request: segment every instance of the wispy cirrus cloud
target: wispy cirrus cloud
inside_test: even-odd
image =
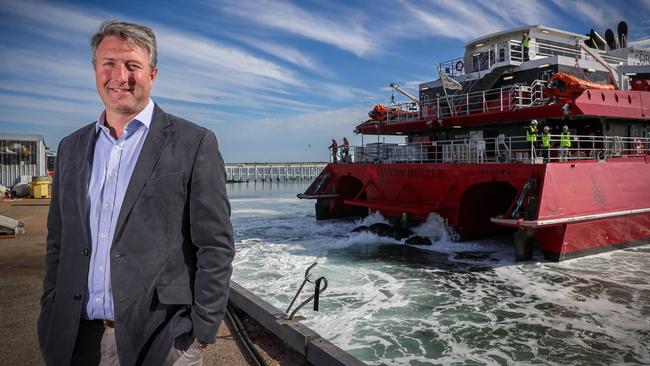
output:
[[[116,18],[115,15],[105,11],[97,10],[90,14],[82,11],[77,7],[60,4],[55,5],[50,3],[39,1],[25,0],[23,1],[4,1],[0,9],[0,13],[4,13],[9,16],[12,21],[28,21],[26,30],[36,33],[40,36],[60,42],[71,43],[77,44],[84,41],[87,44],[89,37],[97,28],[99,24],[103,21]],[[34,27],[37,23],[40,27]]]
[[[635,47],[639,48],[650,49],[650,37],[648,37],[632,42],[630,42],[629,45]]]
[[[401,0],[400,3],[406,12],[406,17],[414,19],[416,24],[411,24],[410,29],[418,29],[417,34],[429,33],[429,34],[463,40],[474,38],[478,35],[491,33],[503,28],[505,25],[501,19],[496,19],[482,12],[476,11],[476,5],[464,4],[460,2],[443,0],[438,2],[417,3],[406,0]]]
[[[238,48],[224,45],[194,34],[184,34],[176,30],[171,30],[158,25],[157,30],[161,52],[167,57],[176,62],[199,65],[203,68],[231,72],[235,72],[254,75],[260,78],[271,79],[277,82],[296,86],[302,84],[296,77],[293,71],[267,60],[250,54]]]
[[[257,25],[284,31],[294,35],[329,44],[352,53],[361,57],[377,52],[372,33],[365,28],[357,12],[349,9],[350,16],[344,12],[332,13],[331,15],[317,14],[286,1],[275,1],[251,0],[249,1],[227,1],[214,6],[225,13],[249,20]]]
[[[569,2],[560,0],[553,0],[553,3],[560,8],[577,16],[591,23],[595,27],[597,26],[601,28],[612,26],[619,21],[626,19],[623,10],[619,7],[615,6],[615,4],[619,4],[623,5],[624,3],[601,1],[590,1],[578,0]]]
[[[402,22],[410,25],[406,28],[411,32],[420,36],[426,34],[430,36],[439,36],[467,41],[486,35],[514,27],[526,25],[543,24],[549,25],[549,21],[553,20],[553,13],[546,3],[533,0],[507,0],[496,2],[465,1],[461,2],[450,0],[419,2],[408,0],[399,0],[400,5],[405,9],[405,17],[414,20],[410,23]]]
[[[300,111],[311,110],[316,106],[297,101],[286,91],[291,88],[304,87],[303,82],[293,70],[245,51],[240,48],[226,45],[202,36],[145,21],[140,21],[153,27],[157,34],[161,69],[152,95],[179,102],[209,105],[243,106],[253,109],[268,109]],[[101,22],[107,19],[123,19],[137,21],[126,16],[94,9],[27,1],[22,4],[12,3],[1,11],[16,21],[15,25],[29,31],[37,29],[40,34],[56,35],[49,43],[35,38],[22,46],[0,45],[3,55],[0,65],[11,77],[0,85],[0,89],[12,93],[28,93],[44,97],[64,98],[84,104],[96,98],[88,45],[88,40]],[[63,54],[59,50],[69,48],[61,43],[71,43],[80,45],[79,49]],[[40,16],[38,10],[47,11],[48,17]],[[249,97],[256,94],[255,102]]]
[[[488,13],[490,22],[498,22],[504,26],[509,27],[525,25],[550,25],[555,21],[556,15],[550,7],[547,1],[531,0],[503,0],[498,2],[481,2],[477,4],[482,9],[478,12]],[[471,9],[471,6],[466,7]],[[499,31],[504,29],[497,29]]]
[[[333,75],[334,73],[314,58],[302,52],[295,48],[266,40],[262,40],[250,37],[242,36],[234,36],[233,38],[241,42],[250,46],[261,50],[280,59],[301,67],[329,75]]]

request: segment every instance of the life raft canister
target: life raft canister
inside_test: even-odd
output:
[[[387,107],[381,104],[377,104],[368,114],[369,117],[373,120],[378,121],[382,121],[386,119],[387,109]]]
[[[462,71],[464,67],[464,65],[463,61],[459,60],[455,65],[455,69],[458,71]]]

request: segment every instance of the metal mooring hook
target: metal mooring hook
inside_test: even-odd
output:
[[[289,316],[290,321],[298,311],[307,304],[314,299],[314,310],[318,312],[319,302],[319,295],[328,288],[328,283],[326,278],[323,276],[317,279],[314,284],[315,286],[315,290],[314,294],[298,305]],[[290,309],[294,304],[303,289],[305,284],[308,282],[312,283],[310,279],[310,272],[313,267],[317,265],[317,262],[315,262],[309,266],[305,272],[305,276],[303,281],[294,297],[291,302],[285,313],[289,313]],[[324,285],[321,289],[321,283],[324,282]]]
[[[325,277],[321,277],[316,280],[315,285],[315,291],[313,297],[314,301],[313,308],[314,311],[319,311],[319,297],[320,293],[324,291],[328,286],[328,282],[326,278]],[[323,281],[324,282],[324,286],[322,289],[320,285]]]

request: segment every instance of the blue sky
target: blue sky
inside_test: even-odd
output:
[[[594,28],[602,34],[607,27],[614,29],[620,20],[628,22],[631,40],[639,47],[650,48],[650,0],[620,1],[507,0],[499,1],[406,0],[384,1],[265,1],[259,0],[215,1],[79,1],[53,2],[0,0],[0,132],[42,134],[51,148],[55,149],[60,139],[80,127],[95,120],[103,108],[95,89],[88,40],[103,20],[117,19],[142,23],[154,28],[159,42],[159,71],[152,94],[153,99],[167,111],[189,119],[214,131],[218,137],[226,162],[259,161],[324,161],[328,159],[327,148],[330,138],[347,136],[353,145],[361,140],[351,132],[355,125],[364,120],[374,104],[388,102],[391,94],[387,84],[394,82],[416,93],[418,83],[437,79],[435,64],[462,56],[465,42],[493,32],[524,25],[540,24],[583,34]]]

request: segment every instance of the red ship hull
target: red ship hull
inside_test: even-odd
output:
[[[458,232],[463,240],[489,237],[519,230],[534,238],[549,260],[561,260],[626,246],[642,244],[640,240],[650,238],[650,194],[646,185],[650,172],[650,156],[633,158],[613,158],[604,163],[596,161],[580,161],[537,164],[329,164],[321,174],[320,187],[310,195],[308,190],[304,198],[318,198],[317,211],[319,218],[341,217],[359,215],[371,210],[378,210],[386,217],[410,221],[424,221],[431,212],[439,213]],[[522,192],[527,196],[523,206],[524,218],[519,219],[505,218]],[[531,192],[524,192],[524,185],[532,180],[537,183]]]

